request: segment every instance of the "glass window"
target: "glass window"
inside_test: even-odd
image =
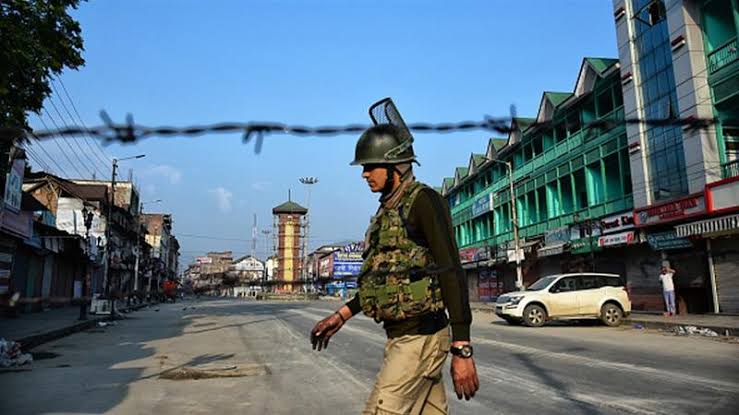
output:
[[[559,280],[552,288],[552,292],[571,292],[577,290],[577,277],[567,277]]]
[[[596,289],[602,287],[598,280],[599,278],[598,276],[586,274],[580,277],[580,283],[579,290],[583,290]]]
[[[613,103],[611,97],[611,90],[610,89],[603,91],[597,95],[596,102],[598,114],[598,117],[602,117],[609,113],[613,110]]]

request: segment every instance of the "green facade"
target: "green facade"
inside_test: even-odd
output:
[[[623,120],[623,106],[619,70],[614,70],[618,60],[610,59],[586,59],[583,65],[588,65],[597,75],[591,90],[575,98],[572,93],[545,92],[543,97],[553,109],[550,123],[532,126],[534,119],[516,118],[512,124],[520,130],[518,142],[511,142],[511,136],[503,147],[500,140],[492,140],[499,160],[512,163],[520,236],[526,238],[542,235],[549,230],[572,224],[575,213],[582,219],[597,218],[633,208],[630,170],[625,127],[622,123],[609,129],[584,127],[587,123],[603,119]],[[511,201],[506,167],[503,163],[483,162],[474,173],[459,180],[444,193],[450,204],[455,235],[460,248],[502,244],[512,239]],[[492,205],[487,204],[492,192]]]
[[[739,57],[737,47],[737,35],[739,31],[739,0],[705,0],[702,5],[702,24],[708,76],[714,107],[714,115],[721,121],[717,128],[717,135],[724,177],[731,177],[739,175],[739,125],[735,125],[739,117]]]

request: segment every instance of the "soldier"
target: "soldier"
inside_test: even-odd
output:
[[[390,99],[384,99],[369,109],[375,125],[364,132],[357,142],[353,165],[363,165],[363,176],[372,192],[380,193],[380,206],[365,236],[364,261],[358,282],[359,288],[357,295],[333,314],[317,323],[310,334],[314,350],[326,348],[331,337],[354,315],[361,311],[378,322],[382,322],[388,338],[384,351],[384,359],[363,414],[447,414],[447,402],[441,371],[448,352],[452,352],[451,373],[457,398],[469,400],[480,387],[469,337],[471,318],[465,277],[461,267],[452,231],[448,205],[436,191],[414,180],[412,165],[416,160],[411,144],[413,139]]]

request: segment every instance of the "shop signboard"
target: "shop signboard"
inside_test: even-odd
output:
[[[463,263],[472,262],[476,260],[475,258],[480,248],[468,248],[460,249],[459,252],[460,261]]]
[[[363,261],[362,254],[363,248],[358,244],[350,244],[333,253],[333,277],[338,278],[349,276],[355,276],[359,275]]]
[[[634,243],[636,239],[634,231],[621,232],[621,233],[605,235],[598,238],[598,245],[601,247],[606,247],[630,244]]]
[[[634,216],[631,211],[613,215],[600,219],[600,226],[604,234],[608,234],[625,231],[634,227]]]
[[[635,226],[645,226],[666,223],[703,214],[706,210],[705,198],[703,192],[689,197],[637,210],[634,211]]]
[[[647,234],[647,241],[653,250],[658,251],[681,249],[687,249],[692,248],[692,244],[690,240],[686,238],[682,238],[677,236],[676,230],[672,230],[663,232]]]
[[[560,227],[551,230],[545,233],[545,246],[550,246],[565,243],[570,240],[571,234],[569,227]]]
[[[498,281],[497,274],[495,270],[488,270],[486,269],[479,272],[478,293],[480,301],[493,301],[499,295],[498,288]]]
[[[493,193],[489,193],[473,201],[471,208],[472,210],[472,217],[474,218],[492,210],[493,202],[492,204]]]
[[[706,204],[708,212],[713,214],[720,213],[725,213],[739,210],[739,176],[730,178],[706,185]]]
[[[604,248],[598,245],[598,237],[588,237],[575,240],[570,242],[570,252],[573,254],[582,254],[592,252],[590,251],[596,252],[600,251]]]
[[[21,210],[22,188],[24,177],[25,159],[15,159],[9,171],[6,176],[6,183],[4,197],[4,205],[10,210],[17,213]]]

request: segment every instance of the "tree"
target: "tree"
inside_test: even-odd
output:
[[[49,84],[52,76],[59,75],[65,68],[76,69],[85,63],[81,53],[84,49],[80,26],[67,12],[69,8],[77,9],[80,0],[1,0],[0,5],[0,127],[28,129],[27,112],[40,113],[44,101],[51,91]]]

